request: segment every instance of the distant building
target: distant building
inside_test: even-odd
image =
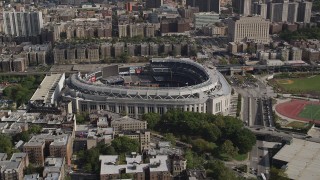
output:
[[[249,15],[251,14],[251,10],[252,0],[232,0],[232,6],[235,12],[239,14],[241,14],[245,16]]]
[[[174,18],[176,19],[163,19],[161,22],[160,28],[161,34],[174,33],[185,33],[185,32],[190,30],[190,26],[188,21],[185,20],[187,19]]]
[[[310,22],[311,14],[312,2],[305,1],[297,2],[289,2],[288,0],[284,0],[281,2],[275,2],[269,3],[269,7],[268,18],[269,18],[271,22],[288,22],[292,23],[299,22],[308,23]]]
[[[213,13],[195,13],[194,16],[194,22],[195,28],[202,28],[204,26],[208,25],[212,25],[218,22],[220,22],[219,18],[219,14]]]
[[[15,36],[25,36],[23,37],[31,36],[35,36],[41,34],[41,30],[43,27],[42,11],[34,12],[24,12],[8,11],[4,11],[3,14],[4,26],[4,30],[5,34]]]
[[[298,17],[298,22],[309,23],[310,23],[311,15],[312,6],[312,2],[306,1],[301,1],[300,3],[299,1]]]
[[[199,12],[210,12],[214,11],[214,12],[219,14],[220,12],[220,0],[186,0],[186,5],[189,6],[193,7],[197,7],[199,8]]]
[[[299,48],[294,47],[290,49],[289,58],[291,60],[295,60],[293,61],[298,60],[302,60],[302,50]]]
[[[233,19],[229,21],[228,32],[230,39],[235,42],[245,42],[252,41],[258,43],[268,44],[270,42],[269,35],[269,27],[270,23],[269,21],[257,16],[252,16],[254,17],[241,17],[233,18]]]
[[[214,25],[210,25],[202,27],[202,29],[203,33],[207,36],[227,36],[228,32],[228,27],[224,24],[218,24]]]
[[[267,4],[256,2],[254,3],[253,4],[253,8],[252,13],[255,15],[260,15],[262,18],[267,19],[267,14],[268,10],[267,8]]]
[[[163,0],[146,0],[146,8],[158,8],[163,5]]]

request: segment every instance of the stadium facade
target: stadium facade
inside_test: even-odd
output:
[[[144,66],[136,67],[119,68],[118,66],[112,66],[105,68],[101,68],[94,72],[87,74],[72,74],[66,81],[66,85],[62,95],[65,100],[72,100],[73,111],[78,112],[84,112],[102,110],[106,110],[118,113],[125,113],[131,117],[140,118],[145,113],[152,112],[162,114],[172,109],[179,109],[184,111],[201,112],[215,114],[220,113],[225,115],[229,113],[230,100],[231,94],[231,88],[224,76],[217,71],[214,67],[205,67],[189,59],[157,58],[152,58],[149,63]]]

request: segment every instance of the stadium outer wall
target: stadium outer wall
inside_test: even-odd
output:
[[[221,113],[221,114],[225,115],[229,114],[229,110],[231,94],[231,87],[226,80],[223,75],[214,68],[208,68],[201,65],[190,60],[182,60],[185,62],[190,63],[202,68],[207,73],[210,78],[209,79],[203,86],[199,88],[199,85],[182,87],[178,90],[176,89],[167,89],[164,91],[153,88],[152,90],[143,91],[142,88],[130,89],[125,88],[119,89],[114,89],[110,86],[107,93],[102,93],[92,92],[92,86],[87,84],[83,85],[83,81],[80,81],[75,74],[70,77],[66,80],[66,85],[65,90],[62,96],[64,100],[72,101],[73,112],[88,112],[100,110],[106,110],[117,113],[125,113],[129,116],[135,118],[140,118],[145,113],[153,112],[156,113],[163,114],[172,109],[178,109],[184,111],[197,112],[215,114]],[[144,93],[148,94],[143,98],[139,95]],[[94,91],[102,87],[93,87]],[[174,96],[174,93],[181,94],[181,96]],[[150,98],[149,94],[153,94],[153,98]],[[111,98],[110,91],[113,91]]]

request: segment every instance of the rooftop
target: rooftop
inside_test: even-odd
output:
[[[46,158],[45,161],[44,174],[56,173],[60,173],[64,163],[64,158]]]
[[[59,135],[45,134],[40,134],[32,137],[29,141],[30,142],[25,143],[24,146],[40,146],[44,144],[46,140],[47,141],[52,141],[50,145],[58,146],[62,146],[67,144],[69,136],[70,135],[64,134]]]
[[[24,178],[24,180],[38,180],[40,176],[38,175],[40,174],[28,174],[30,175],[25,175]]]
[[[313,180],[320,179],[320,173],[318,172],[320,168],[320,143],[317,143],[293,138],[293,142],[289,145],[285,145],[273,158],[281,161],[288,162],[287,167],[286,173],[290,179],[297,179],[305,180],[303,179]]]
[[[159,155],[154,158],[150,158],[150,163],[142,163],[142,155],[133,154],[131,155],[126,157],[126,160],[127,164],[125,164],[117,165],[118,160],[118,156],[116,155],[106,155],[108,156],[102,155],[98,158],[101,162],[101,167],[100,174],[119,174],[120,169],[126,169],[126,173],[135,173],[144,172],[143,170],[146,168],[150,168],[151,173],[152,172],[169,171],[168,159],[168,155]]]
[[[54,92],[57,86],[59,81],[64,75],[65,74],[49,74],[51,75],[47,75],[43,80],[36,91],[31,98],[30,101],[41,101],[46,102],[50,99]]]

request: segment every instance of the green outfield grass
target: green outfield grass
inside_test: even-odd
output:
[[[299,113],[299,117],[306,118],[311,120],[315,120],[319,121],[320,119],[320,105],[316,105],[308,104],[310,105],[306,105],[303,110]]]
[[[317,75],[308,77],[300,78],[295,78],[281,79],[277,79],[275,80],[276,82],[281,88],[282,89],[288,92],[295,93],[311,92],[315,92],[320,93],[320,75]]]

